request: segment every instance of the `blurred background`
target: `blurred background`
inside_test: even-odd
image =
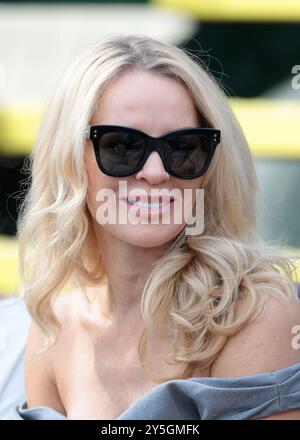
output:
[[[244,130],[254,155],[262,192],[259,207],[259,226],[263,238],[299,252],[300,246],[300,0],[192,0],[78,1],[53,2],[40,0],[39,2],[0,2],[0,293],[8,296],[17,292],[19,285],[16,225],[19,204],[24,196],[24,181],[27,177],[22,169],[25,159],[34,145],[42,116],[48,101],[69,65],[92,44],[108,34],[121,33],[142,33],[182,47],[201,57],[226,93],[233,109]]]

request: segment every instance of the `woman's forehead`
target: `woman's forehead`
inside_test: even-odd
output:
[[[130,75],[119,78],[108,86],[99,99],[97,108],[91,120],[92,124],[122,125],[143,130],[147,132],[147,127],[153,135],[159,135],[164,132],[178,129],[178,127],[194,127],[199,125],[198,113],[193,99],[187,90],[177,81],[167,77],[161,78],[163,76],[157,74],[158,78],[153,79],[154,75],[147,72],[143,72],[142,77]]]
[[[174,110],[182,107],[193,106],[194,102],[193,98],[187,89],[178,81],[165,75],[151,72],[126,72],[126,74],[118,75],[103,91],[99,100],[98,105],[99,110],[106,110],[120,108],[130,111],[140,110],[140,107],[145,110],[154,108],[158,105],[161,107],[174,107]]]

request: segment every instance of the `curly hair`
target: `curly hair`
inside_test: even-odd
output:
[[[20,291],[33,318],[45,333],[44,350],[55,343],[61,329],[53,309],[53,301],[65,290],[78,285],[86,295],[86,285],[99,285],[108,279],[98,247],[94,247],[95,237],[86,203],[88,184],[87,173],[84,162],[85,130],[96,109],[105,88],[124,69],[137,69],[166,75],[179,81],[189,92],[193,98],[203,126],[219,128],[222,132],[221,147],[217,151],[203,181],[205,210],[204,229],[202,235],[187,235],[184,230],[157,262],[146,283],[141,298],[141,310],[145,327],[139,342],[139,354],[141,363],[156,382],[167,380],[148,371],[146,362],[147,346],[150,335],[159,332],[162,338],[169,338],[173,353],[169,363],[182,364],[184,368],[182,374],[167,379],[187,377],[196,366],[207,367],[212,364],[228,338],[261,313],[269,294],[279,295],[288,299],[296,291],[291,277],[294,269],[291,256],[284,256],[279,247],[271,246],[261,240],[257,231],[257,195],[259,190],[252,156],[244,134],[231,109],[226,95],[200,58],[185,50],[143,35],[111,35],[96,43],[72,65],[59,85],[43,119],[37,141],[29,158],[28,168],[31,174],[31,183],[20,209],[18,223],[21,286]]]

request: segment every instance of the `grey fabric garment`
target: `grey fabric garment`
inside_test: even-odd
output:
[[[0,419],[10,419],[17,415],[16,410],[16,405],[20,405],[26,399],[24,377],[24,354],[31,318],[22,299],[12,296],[0,299]]]
[[[141,397],[119,416],[116,420],[230,420],[255,419],[294,409],[300,409],[300,362],[273,372],[233,378],[194,377],[189,379],[168,381],[156,386]],[[20,420],[41,420],[68,419],[58,412],[48,407],[38,407],[27,409],[26,402],[17,408]]]

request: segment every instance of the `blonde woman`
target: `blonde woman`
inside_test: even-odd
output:
[[[246,139],[229,106],[226,96],[205,67],[186,51],[142,35],[113,35],[97,43],[81,56],[69,70],[51,102],[32,155],[32,182],[19,216],[20,262],[23,294],[32,319],[25,360],[27,401],[18,409],[21,418],[116,419],[153,419],[300,418],[300,351],[293,343],[293,330],[300,322],[300,306],[291,277],[293,263],[276,249],[263,244],[256,233],[256,206],[257,184],[253,162]],[[189,219],[203,216],[203,210],[197,208],[203,194],[204,216],[201,232],[192,231]],[[187,201],[188,215],[175,222],[174,217]],[[125,221],[113,221],[113,215],[126,212]],[[165,190],[165,196],[153,195],[154,190]],[[163,223],[162,218],[170,213],[170,222]],[[109,211],[109,221],[103,221],[105,210]],[[134,216],[145,221],[132,222]],[[119,183],[126,186],[125,196]],[[102,199],[102,189],[108,196]]]

